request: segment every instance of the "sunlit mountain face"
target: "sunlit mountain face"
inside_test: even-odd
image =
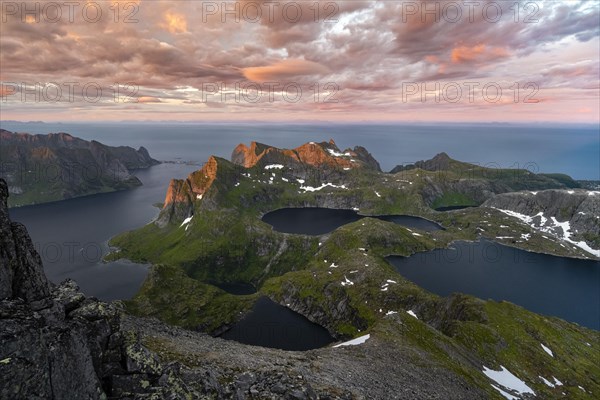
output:
[[[598,83],[599,69],[599,7],[594,1],[505,2],[391,1],[182,1],[115,0],[71,3],[36,1],[2,2],[0,89],[3,119],[61,121],[79,120],[284,121],[387,121],[570,122],[597,123],[599,119]]]

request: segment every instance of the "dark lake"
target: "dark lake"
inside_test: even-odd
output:
[[[477,242],[456,242],[448,249],[439,249],[414,255],[409,257],[391,256],[387,258],[400,274],[427,290],[442,296],[446,296],[454,292],[467,293],[483,299],[506,300],[538,313],[558,317],[596,330],[600,330],[600,263],[596,261],[567,258],[529,252],[487,241]]]
[[[251,311],[241,320],[230,329],[221,335],[222,338],[252,345],[295,351],[303,351],[322,347],[332,343],[334,339],[325,328],[308,320],[303,316],[289,309],[274,302],[266,297],[260,297]]]
[[[312,235],[320,235],[328,233],[343,225],[354,222],[366,217],[352,210],[321,208],[284,208],[267,213],[263,216],[262,220],[272,226],[275,231],[286,233]],[[372,218],[377,218],[386,221],[395,223],[406,227],[429,231],[439,230],[444,228],[434,222],[419,217],[400,215],[389,215],[387,216],[372,216]]]
[[[177,164],[161,164],[145,170],[136,170],[135,175],[143,182],[143,186],[125,191],[94,195],[56,202],[10,209],[11,220],[23,223],[27,228],[36,249],[41,255],[47,277],[54,283],[58,283],[67,278],[72,278],[78,283],[84,293],[107,301],[132,297],[139,288],[147,274],[147,266],[125,261],[103,263],[102,259],[108,252],[108,240],[119,233],[141,227],[156,217],[160,210],[152,205],[163,201],[171,178],[182,178],[199,167]]]
[[[238,282],[226,283],[208,282],[211,284],[231,294],[238,295],[248,295],[256,293],[256,288],[252,285],[248,283]]]

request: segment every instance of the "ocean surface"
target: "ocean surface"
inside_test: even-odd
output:
[[[566,173],[577,179],[600,180],[600,130],[598,126],[584,125],[562,126],[483,124],[410,125],[342,124],[210,124],[154,123],[26,123],[6,121],[0,123],[0,128],[12,131],[42,134],[53,132],[66,132],[85,139],[98,141],[110,145],[145,146],[154,158],[161,160],[181,160],[203,163],[211,154],[229,159],[233,148],[240,143],[249,143],[253,140],[280,147],[296,147],[308,141],[326,141],[333,138],[341,149],[358,145],[366,147],[380,163],[383,170],[390,171],[394,166],[431,158],[438,153],[445,152],[455,159],[492,167],[524,168],[533,172]]]

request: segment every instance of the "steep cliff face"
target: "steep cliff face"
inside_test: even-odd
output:
[[[114,335],[116,311],[93,300],[87,300],[79,293],[73,282],[69,281],[58,287],[51,286],[45,276],[40,258],[35,250],[24,226],[10,221],[7,208],[8,187],[5,181],[0,179],[0,288],[0,380],[0,398],[99,398],[103,392],[101,380],[109,369],[99,370],[109,366],[108,358],[115,356],[114,350],[117,346]],[[120,352],[116,353],[116,361],[120,361]]]
[[[130,173],[134,170],[149,167],[159,162],[150,157],[147,150],[142,147],[137,150],[130,147],[110,147],[96,141],[89,142],[72,136],[66,133],[60,133],[44,135],[32,135],[24,133],[14,133],[4,130],[0,130],[0,153],[2,160],[0,176],[8,182],[11,195],[9,206],[16,206],[53,201],[102,192],[124,189],[141,185],[140,181]]]
[[[218,161],[215,157],[211,156],[201,169],[193,172],[184,180],[176,179],[172,179],[168,188],[162,210],[157,221],[158,226],[163,226],[172,220],[181,220],[192,215],[195,201],[203,199],[217,177],[219,167]]]
[[[6,182],[0,178],[0,262],[3,266],[0,270],[0,298],[19,298],[28,302],[38,301],[47,297],[49,293],[48,282],[44,274],[40,256],[35,250],[23,224],[11,222],[8,215],[7,201],[8,197],[8,188]]]

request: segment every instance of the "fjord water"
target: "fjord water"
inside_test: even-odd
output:
[[[23,223],[27,228],[35,247],[41,255],[46,275],[53,283],[58,283],[67,278],[72,278],[77,282],[84,293],[105,300],[123,299],[132,297],[139,288],[147,273],[147,266],[124,261],[103,263],[102,259],[108,252],[107,241],[112,237],[125,231],[138,228],[149,222],[157,215],[159,210],[153,204],[164,201],[165,193],[171,178],[182,178],[199,167],[195,166],[174,164],[161,164],[145,170],[139,170],[134,173],[142,181],[143,186],[125,191],[101,194],[43,204],[10,209],[9,213],[13,221]]]
[[[274,230],[284,233],[311,235],[321,235],[331,232],[339,227],[349,223],[357,221],[365,217],[352,210],[320,208],[314,207],[307,207],[305,208],[285,208],[273,211],[268,213],[263,216],[262,220],[272,226]],[[372,218],[376,218],[401,225],[410,228],[414,228],[429,231],[439,230],[443,228],[434,222],[418,217],[402,215],[372,216]]]
[[[483,299],[506,300],[538,313],[561,318],[600,331],[600,265],[597,261],[567,258],[529,252],[483,240],[478,242],[456,242],[449,248],[414,254],[409,257],[391,256],[387,259],[401,275],[428,290],[443,297],[455,292],[467,293]]]
[[[326,329],[317,324],[313,323],[300,314],[294,312],[289,309],[278,304],[266,297],[261,297],[257,301],[250,312],[230,329],[221,335],[222,338],[252,345],[296,351],[302,351],[322,347],[335,341]]]

